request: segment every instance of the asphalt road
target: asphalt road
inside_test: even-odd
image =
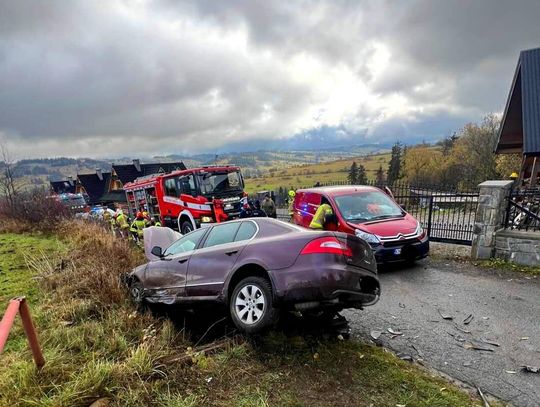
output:
[[[507,272],[496,272],[476,268],[468,264],[447,261],[437,262],[427,260],[411,268],[380,271],[382,298],[377,304],[364,310],[346,311],[341,313],[349,320],[353,335],[372,341],[371,331],[383,331],[377,342],[399,354],[406,355],[446,374],[516,406],[540,406],[540,374],[521,372],[521,365],[540,366],[540,277],[533,277]],[[473,319],[468,325],[463,322],[472,313]],[[492,350],[480,350],[470,349],[470,345]],[[390,335],[389,328],[403,335]],[[499,346],[487,344],[483,340],[499,344]],[[441,314],[454,319],[444,319]]]

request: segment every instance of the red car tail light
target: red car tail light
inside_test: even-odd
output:
[[[311,241],[302,249],[301,255],[314,254],[334,254],[343,255],[347,257],[352,257],[352,252],[350,248],[343,244],[337,239],[333,237],[322,237]]]

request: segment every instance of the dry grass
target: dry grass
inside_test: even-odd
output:
[[[91,300],[97,305],[108,308],[114,305],[125,303],[127,299],[125,287],[121,284],[121,276],[129,271],[135,266],[144,262],[144,258],[140,252],[134,251],[127,240],[115,238],[108,230],[99,224],[78,220],[61,223],[58,228],[58,233],[64,237],[69,247],[73,248],[58,264],[53,262],[49,253],[40,253],[28,261],[29,266],[39,273],[44,287],[46,291],[53,291],[64,297],[72,297]]]
[[[32,309],[46,361],[45,366],[39,372],[33,365],[21,327],[17,326],[10,336],[10,347],[2,356],[2,365],[10,368],[0,370],[0,406],[88,406],[97,399],[107,399],[109,406],[269,406],[336,406],[359,405],[393,406],[403,404],[419,406],[462,407],[479,404],[466,394],[438,378],[434,378],[422,371],[375,347],[353,341],[343,342],[317,336],[309,337],[272,334],[252,343],[231,340],[217,350],[214,344],[192,349],[183,332],[169,320],[135,312],[118,277],[143,260],[141,254],[100,226],[82,221],[59,225],[58,233],[64,243],[60,249],[54,251],[54,237],[41,235],[40,239],[52,241],[27,260],[30,268],[40,276],[40,289],[33,297]],[[34,246],[36,237],[9,235],[12,246],[25,239]],[[17,260],[19,255],[10,249],[3,254],[7,259]],[[30,289],[35,283],[27,269],[26,287]],[[18,290],[25,286],[21,281]]]

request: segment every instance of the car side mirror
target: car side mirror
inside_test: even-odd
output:
[[[161,247],[159,246],[154,246],[151,251],[151,255],[152,254],[157,257],[162,258],[163,256],[163,252]]]

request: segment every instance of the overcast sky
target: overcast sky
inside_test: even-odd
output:
[[[210,152],[232,144],[241,148],[245,140],[261,139],[260,148],[264,148],[264,139],[286,138],[325,126],[358,135],[359,142],[433,140],[452,133],[469,121],[478,121],[486,112],[502,112],[520,49],[540,47],[540,1],[477,0],[473,1],[341,1],[205,0],[186,2],[176,0],[130,1],[0,0],[0,137],[18,157],[71,156],[114,156]]]

